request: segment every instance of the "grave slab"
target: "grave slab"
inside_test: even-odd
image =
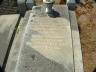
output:
[[[0,65],[2,66],[4,61],[7,50],[11,39],[13,33],[15,29],[15,27],[20,17],[20,14],[10,14],[8,15],[1,15],[0,18]]]
[[[25,16],[22,18],[21,19],[19,24],[21,24],[21,27],[19,33],[15,35],[14,41],[13,41],[11,49],[7,62],[5,70],[5,72],[15,72],[15,70],[17,63],[20,50],[24,36],[27,25],[28,20],[30,15],[31,10],[27,11],[26,10]]]
[[[25,33],[23,41],[20,49],[19,58],[17,62],[16,69],[15,69],[16,71],[14,72],[74,72],[73,54],[72,44],[71,33],[71,29],[70,25],[69,16],[68,7],[63,5],[57,6],[58,5],[54,5],[53,8],[55,10],[55,14],[53,15],[49,15],[45,14],[45,6],[33,6],[32,13],[31,12],[30,16]]]

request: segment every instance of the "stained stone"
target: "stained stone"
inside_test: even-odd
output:
[[[10,49],[9,47],[12,41],[12,36],[15,29],[15,25],[16,27],[18,20],[19,22],[20,14],[12,14],[10,15],[1,15],[0,18],[0,64],[2,68],[6,62],[6,61],[8,57],[8,53]]]
[[[44,10],[45,10],[45,7],[43,6],[34,6],[31,14],[30,15],[29,22],[28,22],[25,34],[26,34],[23,41],[20,52],[19,59],[17,63],[16,70],[16,72],[74,72],[73,55],[72,43],[71,36],[71,32],[69,18],[68,10],[67,6],[61,6],[57,7],[55,6],[52,8],[60,14],[60,17],[58,17],[52,18],[47,15],[46,14]],[[65,17],[62,13],[65,13],[66,15]],[[62,10],[65,8],[67,10]]]

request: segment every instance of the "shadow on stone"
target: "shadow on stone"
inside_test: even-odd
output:
[[[61,64],[61,62],[57,62],[58,60],[57,61],[58,58],[54,60],[52,57],[54,57],[54,54],[51,53],[49,54],[50,53],[46,54],[45,55],[46,49],[42,49],[40,46],[40,48],[36,48],[31,44],[33,44],[32,41],[33,43],[32,38],[34,34],[34,36],[38,35],[36,36],[40,35],[38,36],[43,35],[41,33],[35,30],[29,29],[28,28],[25,36],[24,41],[25,42],[23,42],[19,57],[19,59],[17,63],[17,69],[15,69],[19,72],[31,72],[29,71],[36,72],[72,72],[72,67],[71,63],[69,69],[65,67],[66,66],[66,62],[64,66],[63,61]]]
[[[0,72],[4,72],[4,71],[0,65]]]
[[[29,71],[38,72],[38,71],[43,72],[69,72],[66,68],[65,69],[63,65],[49,59],[44,56],[37,51],[33,48],[32,47],[25,44],[27,46],[23,46],[21,53],[22,54],[20,58],[20,61],[18,63],[18,67],[17,68],[19,72],[24,71],[24,72],[28,71],[29,72]]]
[[[85,4],[84,1],[82,2],[79,0],[75,0],[76,4]]]
[[[60,17],[60,16],[59,12],[55,11],[53,13],[49,13],[48,16],[53,18]]]
[[[80,0],[75,0],[75,1],[77,4],[80,3]]]

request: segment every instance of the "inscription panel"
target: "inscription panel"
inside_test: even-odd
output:
[[[65,69],[66,68],[70,67],[70,64],[73,65],[73,56],[72,43],[71,38],[70,23],[68,22],[66,23],[67,20],[63,18],[55,18],[57,19],[52,18],[48,18],[44,17],[45,18],[39,17],[41,18],[35,17],[34,17],[32,21],[34,21],[30,23],[29,27],[33,32],[37,32],[33,34],[32,34],[30,42],[26,42],[27,45],[29,45],[36,50],[41,54],[47,58],[56,62],[64,65]]]
[[[40,18],[38,17],[34,17],[34,19],[30,21],[34,21],[31,23],[30,24],[30,29],[34,30],[40,33],[42,35],[32,35],[32,37],[31,42],[28,42],[26,43],[30,45],[34,48],[40,48],[38,49],[43,48],[48,49],[46,48],[51,49],[60,49],[67,46],[68,45],[68,41],[67,41],[66,37],[69,38],[67,37],[71,38],[69,37],[72,35],[68,36],[70,32],[68,29],[70,29],[70,24],[69,26],[70,23],[69,22],[65,23],[67,20],[64,18],[51,18],[43,17],[45,18],[41,17]]]

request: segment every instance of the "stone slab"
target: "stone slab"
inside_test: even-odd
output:
[[[27,25],[30,14],[31,11],[29,10],[30,11],[26,11],[25,16],[23,18],[22,17],[20,21],[21,27],[19,33],[17,34],[16,35],[14,39],[14,41],[12,45],[11,49],[7,62],[5,70],[5,72],[15,72],[15,70],[17,63],[18,58],[20,50],[24,36]]]
[[[21,14],[12,14],[8,15],[1,15],[0,18],[0,65],[2,66],[4,61],[7,50],[11,39],[13,33],[15,29],[15,27],[19,19],[20,15]]]
[[[45,7],[43,6],[34,6],[28,22],[27,27],[20,51],[19,56],[19,58],[17,62],[16,71],[14,72],[74,72],[73,55],[72,43],[71,36],[70,22],[69,19],[67,19],[69,16],[68,11],[68,7],[63,5],[61,6],[63,7],[57,6],[59,8],[56,8],[56,6],[53,7],[55,11],[57,11],[60,15],[60,17],[52,18],[50,18],[48,14],[47,16],[45,13]],[[65,18],[63,14],[60,13],[65,13],[66,15],[66,17]],[[63,8],[66,7],[66,10]]]
[[[74,64],[75,68],[74,66],[75,72],[85,72],[83,71],[83,67],[82,54],[81,47],[79,35],[78,27],[75,13],[74,11],[69,11],[70,23],[71,23],[72,35],[72,41],[74,53]]]

